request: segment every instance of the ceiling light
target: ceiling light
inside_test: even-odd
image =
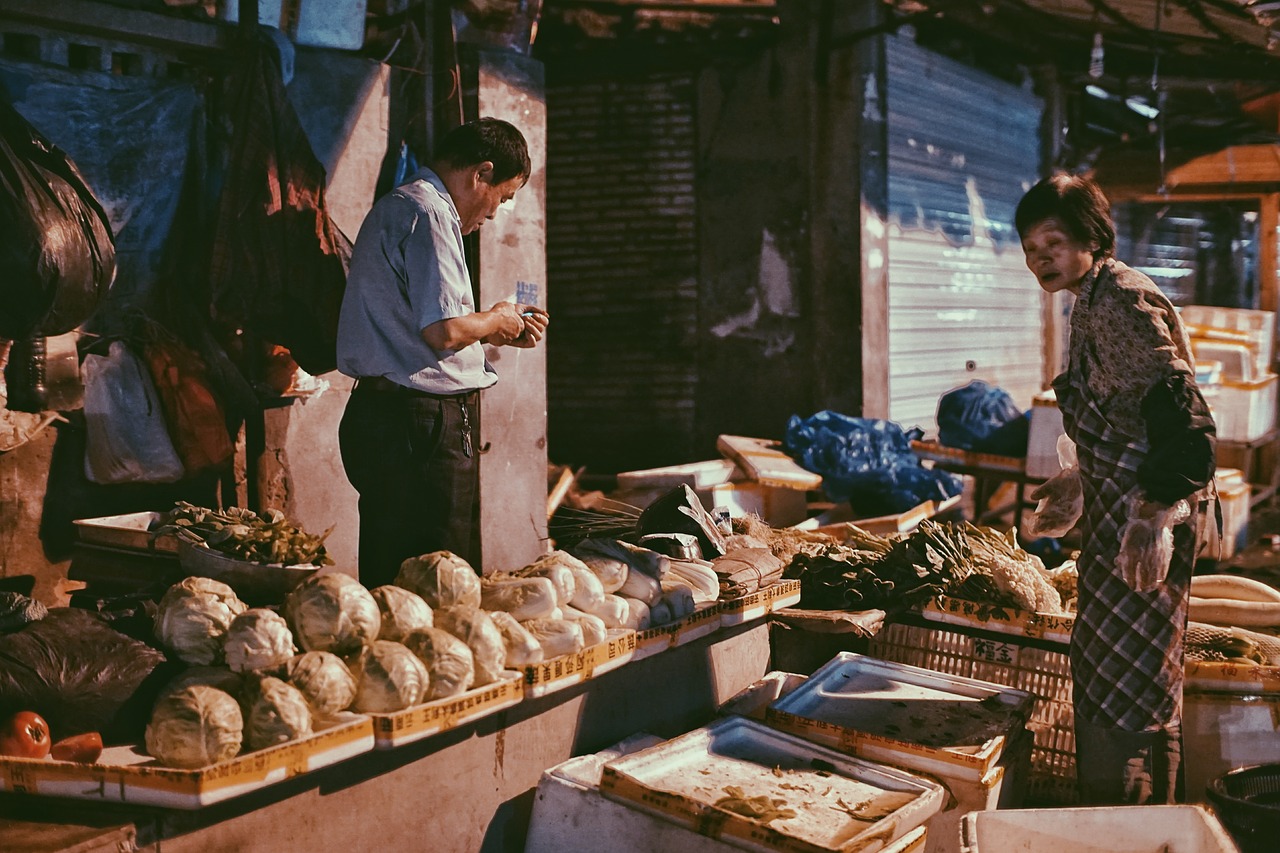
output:
[[[1085,87],[1086,93],[1094,97],[1102,99],[1110,99],[1111,97],[1110,93],[1096,85],[1090,84]]]
[[[1149,120],[1157,118],[1160,113],[1159,109],[1154,108],[1140,98],[1132,96],[1125,100],[1125,104],[1134,112]]]

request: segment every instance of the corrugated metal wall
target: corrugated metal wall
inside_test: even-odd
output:
[[[1013,223],[1014,210],[1025,189],[1038,179],[1040,100],[1027,91],[919,47],[906,36],[887,39],[889,138],[889,200],[891,225],[889,249],[889,418],[907,427],[918,426],[933,434],[938,397],[948,390],[979,378],[1006,389],[1024,410],[1041,387],[1043,342],[1041,292],[1027,269]]]
[[[696,241],[694,79],[687,73],[637,79],[548,81],[547,210],[548,305],[553,320],[547,342],[549,448],[552,461],[587,466],[595,473],[642,468],[690,458],[693,439],[697,373],[698,257]]]

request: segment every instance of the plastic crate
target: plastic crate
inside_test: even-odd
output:
[[[1240,847],[1241,853],[1270,853],[1276,849],[1276,841],[1280,834],[1280,764],[1265,764],[1236,769],[1212,780],[1207,787],[1207,793],[1221,820]]]
[[[1024,643],[1015,635],[994,640],[967,633],[962,629],[923,627],[895,623],[886,625],[870,642],[869,654],[883,659],[931,669],[943,673],[974,678],[1023,690],[1037,697],[1028,726],[1034,737],[1026,798],[1031,803],[1050,805],[1068,805],[1077,803],[1074,730],[1070,668],[1065,644],[1057,652]]]

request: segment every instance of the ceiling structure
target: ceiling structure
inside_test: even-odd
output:
[[[1044,70],[1050,67],[1065,96],[1064,120],[1068,128],[1055,165],[1082,170],[1110,157],[1159,156],[1164,170],[1188,158],[1232,145],[1280,141],[1280,0],[883,0],[886,22],[864,36],[910,28],[921,44],[1015,82],[1044,87]],[[690,48],[759,46],[777,37],[779,8],[771,0],[544,0],[540,49],[578,51],[587,43],[610,43],[612,50],[642,44],[641,56],[656,49],[670,57]],[[832,0],[824,0],[823,9],[837,8]]]

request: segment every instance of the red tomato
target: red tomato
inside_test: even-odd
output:
[[[65,738],[54,743],[51,748],[51,756],[54,760],[87,763],[94,763],[102,753],[103,743],[100,734],[96,732],[90,732]]]
[[[31,711],[23,711],[15,714],[0,726],[0,755],[31,758],[44,758],[50,753],[51,739],[48,725],[41,716]]]

